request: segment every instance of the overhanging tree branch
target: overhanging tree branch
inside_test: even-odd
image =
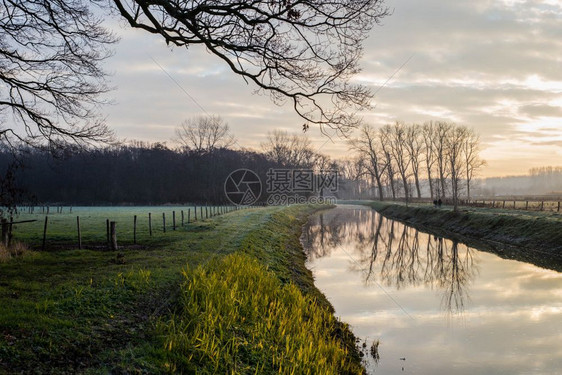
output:
[[[118,11],[132,26],[162,36],[166,43],[181,47],[188,47],[193,44],[203,44],[207,50],[224,61],[234,73],[255,84],[259,91],[269,93],[274,101],[279,104],[289,100],[296,112],[308,122],[330,127],[343,131],[358,124],[353,110],[369,107],[372,93],[365,87],[351,83],[351,77],[360,71],[358,61],[362,53],[362,43],[373,26],[390,13],[381,0],[343,0],[321,1],[308,0],[212,1],[112,0]]]
[[[70,141],[76,143],[105,142],[112,139],[112,132],[104,125],[98,110],[103,101],[99,96],[109,90],[104,81],[105,73],[99,64],[111,54],[107,47],[117,39],[101,25],[101,19],[94,16],[90,8],[100,1],[64,0],[2,0],[0,4],[0,112],[11,112],[12,116],[8,119],[5,115],[0,126],[0,136],[4,142],[18,140],[34,145],[48,143],[50,147],[58,147]]]

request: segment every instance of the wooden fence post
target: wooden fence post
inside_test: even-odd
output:
[[[544,207],[544,201],[541,201],[540,211],[543,211]]]
[[[78,215],[77,218],[77,225],[78,243],[78,249],[82,249],[81,231],[80,224],[80,220]]]
[[[175,211],[172,212],[173,229],[174,230],[176,230],[176,218]]]
[[[44,228],[43,235],[42,248],[43,252],[45,250],[46,242],[47,225],[48,223],[48,216],[45,217]]]
[[[113,250],[117,250],[117,246],[116,227],[116,223],[115,221],[111,221],[110,224],[110,239],[111,237],[110,245],[110,249]]]
[[[14,221],[12,216],[10,216],[10,220],[8,230],[8,246],[10,246],[12,238],[13,221]]]
[[[505,207],[505,199],[503,202],[502,209],[506,208]]]
[[[560,205],[561,205],[560,201],[558,201],[557,212],[560,212]]]
[[[163,231],[165,234],[166,230],[166,224],[165,217],[165,213],[162,213],[163,223]]]
[[[149,236],[152,236],[152,227],[151,214],[149,211],[148,217],[149,223],[148,222],[149,226]]]
[[[188,209],[187,220],[188,225],[190,222],[190,210],[192,209]]]
[[[183,228],[184,224],[184,212],[185,211],[181,210],[181,225]]]
[[[106,219],[106,229],[107,243],[108,248],[110,244],[110,223],[109,219]]]
[[[197,221],[197,209],[195,205],[194,208],[194,221]]]
[[[528,201],[526,201],[525,208],[525,210],[528,210]]]
[[[1,227],[2,225],[1,232],[1,238],[2,244],[6,247],[8,247],[9,243],[9,225],[7,219],[3,218],[1,220]]]
[[[137,230],[137,215],[134,215],[133,230],[133,243],[136,244],[137,242],[136,238]]]

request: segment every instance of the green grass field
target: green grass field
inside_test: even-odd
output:
[[[0,263],[0,372],[13,373],[300,373],[304,367],[324,373],[361,373],[360,361],[354,346],[354,338],[347,327],[333,318],[332,308],[322,294],[314,287],[311,273],[304,266],[305,256],[299,242],[301,227],[307,215],[322,207],[293,206],[244,209],[190,224],[165,233],[158,227],[150,238],[139,220],[138,246],[132,246],[132,215],[147,215],[147,208],[73,209],[72,213],[50,214],[48,237],[49,251],[28,251],[22,256]],[[43,225],[20,224],[14,230],[14,240],[28,242],[35,249],[42,240],[35,231]],[[117,252],[104,250],[106,218],[117,221],[118,243],[124,246]],[[86,250],[75,249],[75,222],[77,214],[81,217]],[[161,217],[161,212],[150,206],[150,211]],[[28,219],[28,213],[17,219]],[[165,207],[170,214],[173,208]]]
[[[129,245],[133,244],[134,234],[134,217],[137,216],[137,243],[141,245],[161,244],[161,240],[166,242],[169,238],[159,236],[163,231],[163,214],[165,214],[167,233],[173,231],[173,211],[176,216],[176,230],[181,226],[181,212],[184,212],[184,224],[198,222],[211,217],[211,213],[218,213],[220,209],[232,211],[235,207],[201,206],[139,206],[135,207],[71,207],[63,207],[62,213],[57,213],[55,207],[51,207],[48,216],[41,207],[35,207],[33,215],[25,208],[20,209],[20,214],[14,217],[14,221],[37,220],[31,223],[15,224],[13,228],[14,239],[23,241],[34,248],[41,248],[45,218],[48,217],[46,244],[48,248],[75,246],[78,244],[77,217],[79,216],[82,241],[83,247],[103,247],[106,243],[106,220],[115,221],[118,240],[118,244]],[[151,214],[152,230],[152,238],[149,231],[149,214]]]

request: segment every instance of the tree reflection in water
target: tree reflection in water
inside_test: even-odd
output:
[[[333,250],[342,247],[353,258],[352,269],[363,272],[365,284],[378,283],[385,287],[392,287],[398,289],[423,286],[442,291],[442,309],[449,313],[458,314],[463,312],[465,304],[469,299],[468,286],[478,272],[478,266],[472,249],[459,242],[429,235],[395,221],[384,218],[374,211],[365,209],[348,210],[335,210],[315,216],[304,229],[302,241],[310,259],[321,258],[330,255]]]

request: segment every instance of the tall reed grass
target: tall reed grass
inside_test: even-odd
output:
[[[184,269],[181,299],[179,312],[168,320],[159,322],[156,329],[163,335],[168,357],[167,367],[170,372],[238,374],[360,374],[363,370],[358,364],[350,360],[347,351],[334,334],[339,324],[329,310],[316,302],[315,298],[304,294],[292,283],[282,284],[276,275],[249,255],[236,253],[201,267]]]
[[[18,257],[22,257],[29,253],[29,251],[26,245],[20,242],[15,242],[8,247],[4,246],[6,245],[0,243],[0,263],[4,263],[9,261],[14,258]]]

